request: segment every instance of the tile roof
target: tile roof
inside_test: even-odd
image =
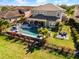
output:
[[[17,17],[23,15],[24,15],[24,11],[27,11],[32,9],[32,7],[30,6],[13,6],[13,9],[8,11],[0,11],[0,18],[12,18]]]
[[[0,18],[3,18],[4,16],[7,12],[8,11],[0,11]]]
[[[13,9],[18,10],[30,10],[34,7],[28,6],[17,6]]]
[[[4,16],[4,18],[12,18],[17,17],[23,15],[17,10],[13,10],[15,11],[8,11]]]
[[[32,10],[37,10],[50,11],[56,11],[61,10],[59,11],[64,11],[66,10],[62,8],[53,4],[44,4],[46,5],[41,5],[33,8]]]

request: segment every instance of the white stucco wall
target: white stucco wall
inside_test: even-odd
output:
[[[78,23],[79,23],[79,18],[74,18],[75,22]]]
[[[64,12],[59,10],[60,11],[44,11],[32,10],[32,15],[34,16],[40,14],[46,15],[49,16],[55,16],[60,18],[56,21],[53,21],[49,20],[51,21],[48,20],[46,25],[49,27],[55,28],[56,22],[60,22],[62,19],[62,15],[63,17]]]
[[[56,22],[57,21],[48,21],[47,24],[48,27],[55,28]]]
[[[25,13],[25,17],[29,17],[31,15],[31,11],[25,11],[27,12],[23,12]]]
[[[74,18],[75,22],[79,23],[79,18],[75,17],[78,16],[79,16],[79,6],[76,6],[74,10],[75,10],[73,18]]]

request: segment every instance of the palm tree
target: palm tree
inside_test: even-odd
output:
[[[74,9],[76,5],[69,6],[67,5],[60,5],[60,7],[63,7],[61,8],[66,9],[66,14],[70,17],[72,17],[74,13]]]
[[[23,16],[21,16],[20,20],[16,21],[19,23],[23,23],[24,22],[26,18]]]
[[[9,22],[3,19],[1,19],[0,22],[0,34],[5,30],[7,29],[5,28],[8,28],[10,24],[9,23]]]

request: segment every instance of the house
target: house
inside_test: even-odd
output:
[[[12,24],[12,22],[16,22],[16,20],[20,20],[20,17],[24,15],[23,13],[19,12],[19,10],[10,10],[12,11],[7,11],[5,15],[4,14],[3,18],[11,22]]]
[[[75,7],[74,18],[77,23],[79,23],[79,5],[76,5]]]
[[[15,5],[14,10],[19,10],[26,11],[30,10],[35,6],[16,6]]]
[[[40,25],[41,23],[41,26],[48,27],[53,27],[51,28],[55,27],[56,23],[61,21],[64,13],[65,11],[65,10],[58,6],[51,4],[47,4],[43,5],[37,6],[31,9],[33,10],[31,10],[32,16],[31,17],[27,19],[29,23],[35,23],[35,25],[39,25],[38,24]]]
[[[15,5],[14,10],[7,11],[6,13],[2,13],[5,15],[2,16],[1,14],[0,17],[3,17],[4,19],[8,19],[12,21],[17,20],[19,20],[22,15],[24,15],[25,16],[27,20],[26,20],[29,24],[33,24],[37,26],[41,26],[42,28],[42,26],[46,27],[50,27],[54,28],[55,27],[57,23],[61,21],[64,13],[65,11],[65,10],[58,6],[51,4],[44,4],[46,5],[34,6],[16,6]]]
[[[8,12],[6,11],[0,11],[0,19],[4,18],[4,15]]]
[[[0,19],[3,19],[1,18],[6,19],[12,21],[12,22],[20,19],[21,16],[24,16],[29,17],[30,16],[29,13],[31,11],[29,11],[32,7],[27,6],[29,7],[25,6],[17,6],[13,7],[13,9],[8,11],[0,11]]]
[[[31,11],[30,10],[35,6],[17,6],[16,5],[15,10],[22,10],[20,11],[24,12],[26,18],[31,16]]]

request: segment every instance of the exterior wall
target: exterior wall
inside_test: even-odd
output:
[[[61,10],[57,11],[46,11],[36,10],[32,10],[32,15],[34,16],[40,14],[42,14],[48,16],[55,16],[60,18],[56,21],[52,21],[48,20],[46,24],[47,27],[55,28],[56,22],[60,22],[62,19],[62,17],[64,13],[64,11],[59,11]]]
[[[35,15],[41,14],[49,16],[55,16],[61,18],[63,16],[61,14],[64,12],[60,11],[42,11],[32,10],[33,17]]]
[[[75,22],[78,23],[79,23],[79,18],[74,17]]]
[[[75,16],[79,16],[79,6],[75,7],[74,17]]]
[[[25,17],[29,17],[31,15],[31,11],[25,11],[27,12],[23,12],[25,13]]]
[[[11,22],[13,22],[17,20],[18,19],[11,19]]]
[[[16,18],[16,20],[20,20],[22,18],[18,17],[20,18]]]
[[[48,21],[48,27],[55,28],[56,22],[54,21]]]
[[[20,20],[20,18],[18,17],[16,18],[5,18],[8,22],[12,23],[18,20]]]
[[[75,9],[74,16],[75,22],[79,23],[79,6],[76,6]]]

